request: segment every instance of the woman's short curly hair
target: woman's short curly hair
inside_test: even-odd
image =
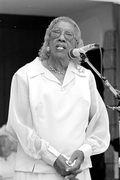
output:
[[[76,31],[76,48],[81,47],[83,46],[83,42],[81,38],[81,32],[78,26],[75,22],[76,21],[74,21],[70,18],[69,17],[61,16],[62,17],[55,18],[50,24],[46,30],[45,36],[44,38],[44,42],[41,48],[40,49],[38,54],[41,59],[41,60],[45,60],[49,58],[49,54],[47,50],[47,48],[49,45],[50,37],[50,33],[53,28],[54,28],[55,24],[61,21],[68,22],[70,23],[75,27]]]

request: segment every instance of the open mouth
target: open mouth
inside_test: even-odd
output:
[[[56,49],[62,51],[60,50],[65,50],[66,48],[66,46],[62,44],[57,44],[56,47]]]

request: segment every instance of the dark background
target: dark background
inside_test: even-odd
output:
[[[48,25],[53,18],[47,17],[28,16],[12,15],[6,15],[0,14],[0,127],[7,122],[8,106],[9,102],[9,98],[11,79],[13,75],[16,71],[18,69],[22,66],[31,61],[38,55],[39,48],[40,48],[44,40],[44,37],[45,31]]]
[[[11,80],[14,73],[22,66],[36,58],[38,55],[39,48],[40,48],[44,40],[45,31],[51,21],[54,17],[30,16],[12,15],[0,14],[0,127],[7,122],[8,111],[9,101],[10,90]],[[104,180],[105,174],[104,154],[100,154],[102,155],[98,155],[91,157],[93,165],[93,168],[89,171],[91,171],[92,179],[95,180]],[[87,52],[87,56],[90,61],[100,73],[101,71],[101,58],[99,49],[92,51]],[[94,73],[97,84],[98,90],[100,93],[103,98],[103,92],[104,88],[101,79],[93,72]],[[89,69],[92,69],[85,63],[83,63],[83,66]],[[99,178],[98,176],[99,173]]]

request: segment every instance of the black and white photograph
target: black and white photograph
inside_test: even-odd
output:
[[[0,180],[119,180],[120,176],[120,0],[0,0]]]

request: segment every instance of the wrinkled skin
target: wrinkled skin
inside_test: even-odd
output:
[[[76,176],[78,176],[76,175],[82,172],[80,168],[81,167],[81,163],[82,163],[84,159],[84,155],[82,151],[77,150],[74,152],[73,153],[68,162],[68,163],[67,165],[67,160],[64,156],[60,155],[56,160],[54,164],[54,167],[58,173],[59,174],[64,177],[66,177],[70,180],[77,180]],[[75,161],[74,165],[71,164]]]

